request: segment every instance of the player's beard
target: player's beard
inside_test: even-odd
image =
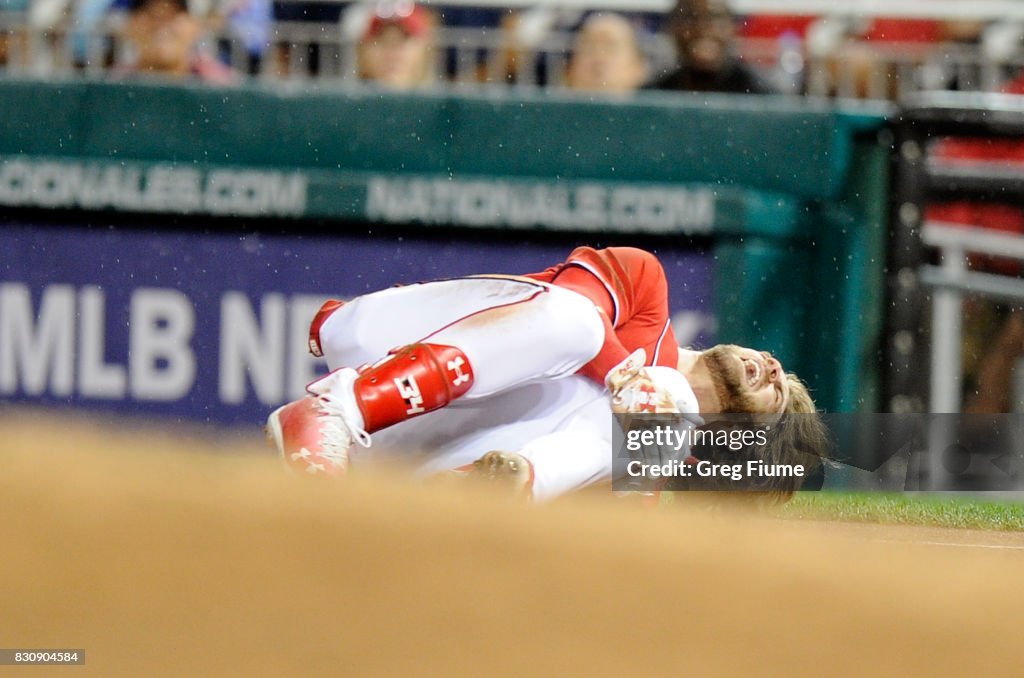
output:
[[[755,413],[757,409],[752,397],[746,391],[745,372],[739,359],[732,345],[717,345],[705,351],[701,355],[709,371],[713,387],[721,405],[721,412]]]

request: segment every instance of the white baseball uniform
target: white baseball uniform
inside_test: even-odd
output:
[[[612,466],[612,415],[605,386],[577,373],[604,349],[610,319],[586,295],[545,282],[496,276],[479,276],[397,287],[358,297],[335,310],[319,328],[318,342],[331,369],[373,363],[397,347],[424,341],[458,346],[472,364],[476,380],[467,393],[447,406],[373,433],[371,448],[353,448],[349,454],[353,468],[398,456],[413,463],[416,473],[424,475],[453,469],[470,463],[490,450],[515,451],[529,459],[534,467],[533,499],[541,501],[610,477]],[[609,291],[616,312],[622,301]],[[659,341],[670,335],[661,329]]]

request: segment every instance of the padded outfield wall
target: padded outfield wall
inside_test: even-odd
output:
[[[612,102],[517,92],[399,95],[363,89],[195,88],[126,83],[0,80],[0,399],[238,423],[259,422],[270,406],[294,396],[322,367],[305,354],[305,329],[312,312],[326,296],[350,296],[396,283],[482,272],[527,272],[556,263],[576,244],[634,244],[656,250],[667,268],[677,333],[682,341],[701,347],[716,339],[768,348],[812,384],[823,407],[835,411],[875,409],[888,151],[878,140],[883,116],[804,100],[647,94],[631,102]]]

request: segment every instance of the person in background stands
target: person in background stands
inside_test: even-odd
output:
[[[434,34],[435,18],[424,7],[409,2],[381,3],[371,16],[358,47],[359,73],[361,79],[377,83],[390,89],[405,90],[429,85],[437,79],[434,58]]]
[[[124,28],[123,36],[131,45],[134,57],[130,63],[122,64],[123,72],[141,75],[151,75],[177,79],[196,78],[214,84],[231,84],[235,79],[234,72],[201,48],[200,43],[205,31],[203,23],[189,12],[184,0],[134,0],[130,8],[130,14]]]
[[[640,88],[648,77],[648,62],[638,43],[636,29],[623,15],[611,13],[598,13],[587,18],[577,32],[567,75],[567,84],[572,89],[590,92],[604,92],[618,94],[628,94]]]
[[[221,56],[227,63],[231,63],[250,75],[256,75],[260,73],[265,56],[269,49],[273,18],[271,0],[227,0],[214,9],[210,17],[210,24],[218,30],[225,30],[227,34],[218,41]]]
[[[678,0],[668,16],[667,29],[676,43],[678,64],[676,68],[656,78],[649,88],[662,90],[764,94],[776,93],[772,87],[738,59],[735,48],[736,21],[723,0]]]

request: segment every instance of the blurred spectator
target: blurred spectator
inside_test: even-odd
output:
[[[736,21],[723,0],[678,0],[668,19],[667,28],[676,44],[678,64],[675,69],[660,77],[651,85],[653,89],[764,94],[775,93],[775,90],[738,59],[735,51]]]
[[[641,87],[648,77],[647,60],[638,43],[636,29],[623,15],[611,13],[592,14],[582,25],[576,35],[567,75],[567,84],[570,88],[583,91],[623,94],[632,92]]]
[[[25,44],[24,26],[29,8],[29,0],[0,0],[0,15],[3,19],[3,23],[0,23],[0,66],[13,61],[24,61],[23,51]]]
[[[227,35],[220,41],[221,55],[230,63],[238,65],[237,59],[233,58],[239,51],[244,57],[244,71],[251,75],[259,74],[265,54],[270,46],[270,37],[273,11],[271,0],[227,0],[224,5],[213,11],[213,25],[218,28],[225,25]]]
[[[100,28],[106,16],[114,4],[114,0],[80,0],[72,4],[72,30],[70,34],[73,60],[76,67],[83,68],[96,67],[109,68],[114,63],[114,44],[110,36],[101,33]]]
[[[897,99],[904,89],[936,89],[948,87],[957,74],[948,73],[950,55],[938,46],[946,44],[978,44],[985,23],[974,21],[949,21],[876,17],[866,21],[824,19],[812,26],[809,32],[810,51],[825,62],[831,85],[830,94],[849,97]]]
[[[370,18],[358,47],[359,59],[359,74],[362,79],[375,82],[392,89],[409,89],[428,85],[436,79],[434,59],[434,17],[422,6],[409,2],[381,3]]]
[[[129,73],[152,74],[176,78],[196,77],[202,80],[219,84],[226,84],[234,81],[234,72],[203,50],[200,45],[205,29],[201,21],[189,14],[185,0],[135,0],[124,28],[124,36],[132,46],[134,54],[133,62],[126,65]]]
[[[497,78],[490,72],[486,80],[490,82],[503,81],[510,84],[544,85],[549,83],[548,55],[544,43],[551,32],[560,28],[560,21],[564,19],[563,12],[547,7],[538,7],[513,12],[501,17],[500,30],[502,35],[500,51],[497,56]],[[578,24],[580,13],[573,17],[573,25]]]

